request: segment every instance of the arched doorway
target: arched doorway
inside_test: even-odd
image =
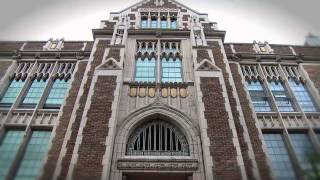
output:
[[[201,143],[199,133],[197,128],[187,116],[166,107],[156,107],[135,112],[128,116],[119,127],[115,141],[110,179],[115,180],[125,180],[148,179],[155,180],[160,179],[171,180],[203,180],[205,176],[201,153]]]

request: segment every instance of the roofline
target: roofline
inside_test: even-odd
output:
[[[175,0],[168,0],[171,1],[185,8],[190,10],[199,15],[209,15],[206,13],[200,13],[197,11],[179,2]],[[148,1],[146,0],[142,0],[124,9],[117,12],[110,12],[110,14],[116,14],[121,13],[129,9],[133,8],[133,7],[138,5],[144,2],[144,1]]]

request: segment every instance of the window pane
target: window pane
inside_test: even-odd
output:
[[[1,102],[0,102],[2,106],[11,106],[15,101],[24,84],[24,80],[23,82],[20,78],[20,80],[12,80],[7,90],[1,99]]]
[[[282,83],[273,81],[272,81],[270,82],[269,83],[270,87],[277,104],[277,106],[280,112],[292,112],[294,111],[291,100],[288,97],[284,87]]]
[[[181,65],[182,67],[181,60],[178,58],[175,59],[177,60],[174,60],[171,58],[168,60],[164,58],[162,60],[162,82],[182,82],[182,70]]]
[[[167,24],[167,20],[162,20],[161,23],[161,28],[165,29],[168,28]]]
[[[305,170],[310,170],[311,168],[311,166],[308,159],[308,156],[313,155],[315,151],[314,150],[310,140],[307,134],[299,133],[292,133],[291,132],[290,137],[292,141],[293,148],[298,159],[302,168]]]
[[[158,28],[158,25],[157,20],[152,20],[151,23],[151,28]]]
[[[148,24],[148,21],[146,20],[142,20],[141,23],[141,28],[147,28]]]
[[[146,58],[143,60],[141,58],[137,58],[139,59],[136,62],[136,68],[135,81],[150,82],[155,82],[156,78],[156,63],[155,58],[150,59]]]
[[[48,145],[50,138],[51,132],[49,131],[33,131],[30,139],[28,143],[17,173],[15,180],[36,179],[42,166],[42,161],[46,154],[48,149]]]
[[[264,91],[264,89],[260,81],[247,81],[247,88],[249,92],[251,99],[252,102],[254,106],[255,111],[258,112],[269,112],[271,111],[271,107],[268,99]]]
[[[173,29],[177,29],[177,24],[176,20],[173,20],[171,23],[171,28]]]
[[[292,164],[290,159],[285,145],[283,141],[281,134],[263,134],[268,154],[272,164],[272,169],[275,175],[277,180],[291,180],[296,179]]]
[[[289,79],[289,85],[293,92],[295,96],[303,111],[308,112],[316,112],[317,110],[311,97],[308,91],[305,86],[305,85],[300,82],[297,82],[292,79]]]
[[[7,174],[11,164],[15,158],[17,152],[20,144],[22,140],[24,133],[24,131],[20,130],[10,130],[6,132],[4,137],[0,144],[0,179],[5,179],[5,177]]]
[[[35,107],[36,105],[39,101],[41,97],[46,85],[46,81],[40,80],[41,81],[35,80],[32,83],[31,87],[29,88],[28,92],[24,98],[22,104],[22,106],[31,107]]]
[[[55,107],[59,108],[63,102],[64,99],[67,92],[69,86],[69,82],[64,80],[56,79],[53,84],[50,91],[48,96],[46,100],[45,107],[48,108],[55,108]]]

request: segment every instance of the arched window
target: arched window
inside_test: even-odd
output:
[[[127,155],[135,155],[139,156],[143,155],[156,156],[189,156],[189,150],[188,143],[184,135],[176,127],[169,123],[165,121],[158,120],[154,120],[143,124],[134,131],[129,138],[127,146]]]

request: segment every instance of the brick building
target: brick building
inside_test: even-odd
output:
[[[225,31],[219,30],[216,23],[209,21],[207,14],[199,13],[174,0],[145,0],[118,12],[111,13],[109,20],[101,21],[101,28],[92,30],[94,42],[81,41],[73,42],[61,39],[35,42],[0,42],[0,179],[22,179],[61,180],[66,179],[83,180],[135,180],[139,179],[166,180],[218,180],[255,179],[259,180],[280,179],[305,179],[309,176],[304,172],[313,169],[307,157],[320,151],[320,51],[319,47],[280,45],[257,42],[249,43],[224,43]]]

